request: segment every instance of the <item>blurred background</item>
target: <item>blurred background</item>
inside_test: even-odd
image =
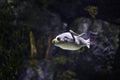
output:
[[[120,68],[120,55],[119,51],[120,21],[120,1],[118,0],[61,0],[0,0],[0,80],[119,80]],[[90,49],[85,47],[77,51],[73,51],[63,50],[59,48],[54,46],[50,41],[57,35],[70,30],[70,29],[74,31],[79,34],[83,32],[89,34],[84,38],[90,37],[92,43]]]

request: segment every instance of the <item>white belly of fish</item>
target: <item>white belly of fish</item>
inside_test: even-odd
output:
[[[59,47],[66,50],[78,50],[82,47],[81,46],[76,44],[70,43],[72,44],[68,43],[62,43],[58,44],[55,44],[55,46]]]

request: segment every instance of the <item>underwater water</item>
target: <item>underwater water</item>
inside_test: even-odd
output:
[[[119,6],[120,1],[114,1],[110,0],[109,3],[107,0],[103,1],[91,0],[16,0],[0,0],[0,80],[119,80],[120,66],[119,42],[120,25]],[[51,41],[58,35],[65,32],[68,32],[70,29],[79,34],[83,33],[87,34],[82,37],[85,39],[90,38],[91,43],[90,48],[83,47],[79,50],[74,51],[68,50],[64,50],[60,48],[55,46]]]

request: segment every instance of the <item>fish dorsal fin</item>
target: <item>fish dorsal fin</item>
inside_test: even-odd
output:
[[[86,34],[84,33],[78,34],[73,31],[74,30],[69,30],[70,33],[76,36],[80,37],[84,35]]]
[[[76,36],[80,35],[76,33],[73,31],[73,30],[69,30],[70,33]]]
[[[84,35],[85,35],[85,33],[81,33],[81,34],[77,36],[80,37]]]
[[[70,32],[71,35],[73,39],[73,42],[75,42],[75,38],[73,34]]]

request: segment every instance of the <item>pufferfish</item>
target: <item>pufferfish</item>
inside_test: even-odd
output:
[[[52,42],[54,45],[62,49],[67,50],[80,50],[81,48],[86,46],[86,47],[90,48],[90,38],[86,39],[85,39],[81,36],[85,35],[85,33],[79,34],[78,34],[71,30],[68,31],[70,32],[67,32],[60,34],[53,39]]]

